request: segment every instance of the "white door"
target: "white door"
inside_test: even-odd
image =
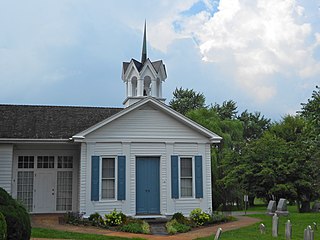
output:
[[[55,199],[56,195],[55,184],[56,174],[51,172],[38,172],[35,174],[34,183],[34,207],[33,212],[36,213],[45,213],[54,212],[55,210]]]

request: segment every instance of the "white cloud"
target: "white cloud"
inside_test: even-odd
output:
[[[202,12],[189,18],[185,18],[180,22],[184,30],[184,34],[189,34],[189,36],[195,36],[200,44],[199,47],[204,61],[213,62],[219,65],[223,68],[233,72],[236,84],[244,91],[259,101],[264,102],[269,100],[278,93],[275,84],[270,80],[276,75],[287,77],[293,77],[308,78],[320,73],[320,64],[313,57],[313,53],[319,41],[319,34],[314,34],[310,23],[304,23],[301,18],[304,14],[304,8],[294,0],[259,0],[255,1],[245,0],[221,0],[216,13],[212,17],[205,12]]]

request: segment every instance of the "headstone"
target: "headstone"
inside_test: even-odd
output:
[[[291,240],[292,236],[292,225],[290,221],[291,220],[288,220],[285,226],[285,234],[286,240]]]
[[[317,223],[315,222],[313,222],[313,230],[317,230]]]
[[[289,213],[287,209],[287,200],[283,198],[280,198],[280,199],[278,203],[276,213],[280,216],[288,216],[289,214]]]
[[[310,225],[304,230],[304,240],[314,240],[314,233]]]
[[[262,222],[259,227],[260,232],[261,234],[265,234],[266,232],[265,226]]]
[[[219,228],[218,229],[215,236],[214,240],[219,240],[222,232],[222,230],[223,229]]]
[[[315,201],[312,207],[312,211],[315,212],[320,212],[320,202],[316,201]]]
[[[279,216],[278,218],[277,214],[273,214],[275,215],[272,217],[272,236],[274,237],[278,237],[278,226]]]
[[[276,210],[276,202],[272,200],[270,200],[267,207],[267,211],[266,214],[272,216],[273,216]]]

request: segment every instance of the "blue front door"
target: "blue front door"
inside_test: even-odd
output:
[[[136,160],[136,214],[160,214],[160,157],[137,157]]]

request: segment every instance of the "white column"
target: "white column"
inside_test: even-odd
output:
[[[157,97],[162,98],[162,81],[163,80],[159,79],[159,96]]]
[[[151,96],[154,97],[158,97],[157,94],[157,79],[152,79],[151,82]]]
[[[142,78],[139,78],[137,81],[137,96],[139,97],[143,96],[144,83]]]
[[[127,96],[130,97],[132,96],[132,82],[130,78],[127,83]]]

